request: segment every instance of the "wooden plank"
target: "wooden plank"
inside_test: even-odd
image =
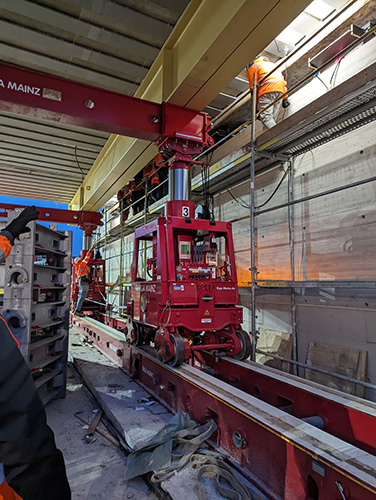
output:
[[[332,345],[313,342],[309,342],[307,357],[307,364],[313,366],[342,375],[364,381],[366,373],[366,367],[367,351],[339,345]],[[305,378],[330,387],[335,388],[347,393],[362,397],[364,393],[364,387],[332,376],[306,369]]]
[[[260,335],[257,342],[257,348],[263,351],[269,352],[288,359],[291,359],[292,355],[292,335],[289,333],[261,328],[259,328],[259,333]],[[281,361],[281,360],[270,357],[264,354],[257,353],[256,356],[256,362],[268,366],[281,370],[288,373],[290,372],[290,363]]]

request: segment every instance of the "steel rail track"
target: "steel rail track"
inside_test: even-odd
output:
[[[270,498],[290,500],[306,499],[310,487],[318,490],[322,498],[337,498],[339,485],[350,498],[366,500],[376,497],[376,459],[375,455],[312,425],[248,393],[244,389],[247,384],[247,374],[259,372],[263,368],[250,363],[225,360],[221,370],[229,371],[230,366],[243,369],[242,388],[234,387],[235,380],[223,381],[195,367],[185,364],[177,368],[161,363],[147,350],[128,345],[124,340],[123,334],[92,319],[73,318],[74,327],[89,338],[99,350],[118,364],[142,386],[173,411],[184,410],[195,420],[202,422],[210,418],[216,419],[219,429],[215,437],[216,446],[228,453],[241,467],[251,481]],[[319,394],[327,404],[331,401],[349,415],[349,421],[353,418],[352,410],[374,421],[376,406],[368,402],[362,406],[360,398],[354,398],[313,383],[304,381],[294,376],[278,372],[287,385],[294,386],[302,394]],[[268,368],[271,384],[276,383],[278,371]],[[372,432],[373,427],[364,432]],[[362,429],[355,429],[357,434]]]

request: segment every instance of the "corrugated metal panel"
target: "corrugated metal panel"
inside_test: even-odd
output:
[[[1,0],[0,5],[0,60],[6,62],[91,85],[130,95],[135,92],[190,0],[26,0]],[[0,195],[19,196],[69,202],[76,192],[110,134],[75,127],[14,116],[8,113],[0,113]]]
[[[28,118],[15,117],[5,113],[0,116],[0,193],[9,196],[19,196],[68,202],[78,189],[84,177],[108,138],[108,134],[76,127],[70,127],[65,125],[46,123]]]

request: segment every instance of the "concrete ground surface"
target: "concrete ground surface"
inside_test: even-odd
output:
[[[83,428],[84,424],[73,415],[77,412],[82,412],[82,416],[87,420],[93,417],[92,409],[96,409],[84,391],[81,384],[77,382],[72,372],[68,371],[67,388],[67,398],[50,402],[46,407],[48,422],[55,434],[57,445],[63,453],[66,465],[68,478],[71,486],[73,500],[123,500],[127,499],[142,500],[152,500],[157,498],[149,489],[143,480],[139,478],[126,482],[124,478],[126,463],[126,457],[124,453],[97,433],[95,442],[88,444],[82,440],[87,432]],[[105,429],[102,423],[99,428]]]
[[[97,433],[95,442],[88,444],[83,440],[86,432],[83,423],[74,415],[77,411],[87,421],[92,419],[99,404],[117,432],[130,447],[135,450],[146,444],[173,416],[169,412],[108,359],[83,339],[79,333],[70,329],[70,358],[74,362],[75,372],[68,370],[67,395],[65,399],[52,401],[47,407],[48,422],[54,431],[58,446],[64,454],[73,500],[121,500],[125,499],[144,500],[152,500],[157,498],[141,478],[124,481],[127,459],[126,454]],[[195,471],[188,464],[170,479],[160,484],[160,493],[162,497],[174,500],[197,500],[198,496]],[[220,500],[224,498],[216,491],[214,478],[210,475],[201,481],[207,500]],[[266,500],[243,477],[242,482],[251,488],[253,500]],[[95,397],[98,403],[88,394],[88,388]],[[81,380],[85,382],[87,388],[83,388]],[[106,430],[102,422],[98,427]]]

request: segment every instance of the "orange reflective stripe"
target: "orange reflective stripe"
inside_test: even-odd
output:
[[[155,156],[154,160],[155,164],[157,167],[166,166],[163,158],[161,154],[159,153]]]
[[[93,252],[88,251],[85,256],[85,257],[82,262],[83,263],[87,264],[89,262],[93,255]]]
[[[10,329],[6,321],[0,316],[0,320],[3,321],[10,334],[15,341],[19,349],[20,345],[18,341],[13,334]]]
[[[266,79],[258,85],[261,87],[268,84],[268,83],[275,82],[280,82],[284,83],[284,80],[277,78],[273,78],[271,77]]]
[[[4,253],[6,259],[9,255],[11,251],[12,246],[8,238],[5,236],[0,235],[0,248]]]
[[[0,500],[22,500],[22,498],[10,487],[6,481],[4,481],[0,486]]]

